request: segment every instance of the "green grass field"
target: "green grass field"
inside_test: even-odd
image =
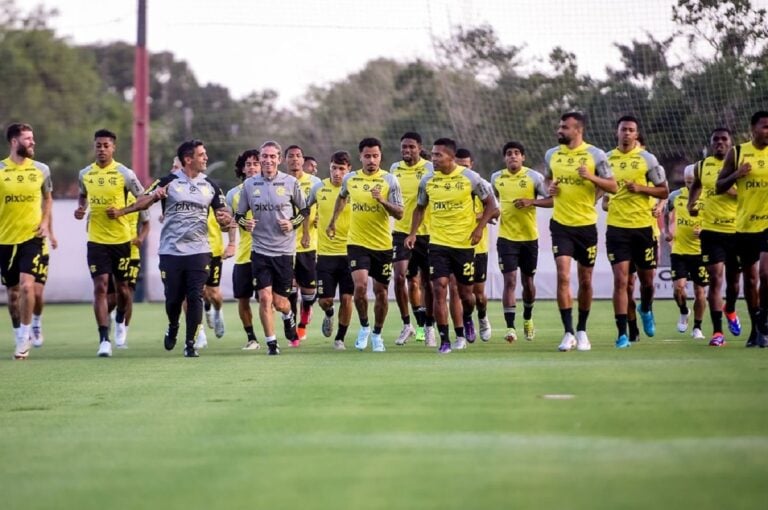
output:
[[[590,319],[591,352],[556,352],[561,334],[555,303],[539,302],[535,311],[538,334],[535,342],[504,343],[500,303],[490,304],[495,333],[493,341],[442,357],[420,344],[392,345],[399,327],[393,303],[385,332],[387,353],[336,352],[321,334],[318,314],[310,329],[310,339],[294,351],[281,340],[282,356],[240,351],[244,338],[233,303],[226,303],[227,335],[219,341],[209,332],[209,348],[197,359],[183,359],[180,347],[168,354],[162,348],[165,315],[161,304],[137,305],[127,349],[108,359],[97,359],[96,330],[89,305],[48,305],[44,319],[46,343],[24,362],[12,362],[12,337],[7,314],[3,310],[0,378],[0,507],[4,509],[72,508],[77,509],[132,508],[186,509],[209,508],[350,509],[623,508],[765,508],[768,501],[768,392],[768,350],[744,349],[742,337],[717,350],[675,332],[676,307],[668,301],[656,303],[658,334],[622,352],[613,348],[614,330],[609,302],[596,303]],[[357,328],[355,318],[346,342],[350,348]],[[546,395],[573,394],[573,399],[548,399]]]

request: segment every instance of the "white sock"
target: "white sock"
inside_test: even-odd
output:
[[[294,312],[290,311],[286,313],[282,313],[282,316],[283,320],[287,320],[293,317],[293,313]]]
[[[30,336],[31,328],[31,324],[21,324],[20,329],[19,327],[20,333],[20,337],[22,341],[27,340]]]
[[[267,343],[272,341],[276,341],[276,337],[277,336],[273,335],[265,338],[265,342],[267,342]]]
[[[32,320],[32,327],[40,328],[42,325],[42,315],[34,315],[33,313]]]

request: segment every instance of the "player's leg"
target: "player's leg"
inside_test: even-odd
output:
[[[160,255],[160,261],[159,266],[164,287],[165,305],[166,314],[168,319],[168,325],[164,339],[164,346],[166,350],[173,350],[176,344],[179,327],[179,321],[186,294],[186,283],[183,278],[183,267],[178,257],[171,255]]]
[[[538,260],[538,240],[522,242],[521,247],[519,263],[521,279],[523,304],[523,325],[525,338],[529,341],[533,340],[535,336],[535,328],[532,315],[536,297],[536,289],[534,281]]]
[[[252,271],[250,263],[234,264],[232,275],[232,280],[233,296],[237,301],[238,311],[238,315],[246,335],[246,343],[241,350],[257,350],[261,348],[254,330],[253,323],[253,314],[250,302],[255,290],[253,283]]]
[[[399,334],[395,342],[396,345],[404,345],[411,337],[415,336],[415,328],[412,327],[409,305],[410,298],[413,291],[409,293],[408,282],[408,272],[412,251],[404,246],[405,234],[396,231],[393,235],[393,266],[394,288],[395,298],[403,325]]]
[[[393,264],[392,262],[393,254],[391,250],[384,251],[370,251],[371,265],[369,274],[373,281],[373,290],[375,298],[374,307],[374,323],[371,338],[372,348],[373,352],[385,352],[384,342],[381,334],[388,310],[388,290],[393,271]]]
[[[487,271],[488,253],[475,254],[474,275],[474,283],[472,288],[475,299],[475,305],[478,314],[479,332],[482,341],[486,341],[490,340],[492,333],[492,329],[490,321],[487,316],[487,309],[488,299],[485,290],[485,284],[487,277]]]

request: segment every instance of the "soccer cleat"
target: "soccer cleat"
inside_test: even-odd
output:
[[[362,351],[366,349],[368,344],[368,340],[371,333],[371,329],[369,325],[368,327],[361,327],[358,333],[355,343],[355,348]]]
[[[334,324],[334,319],[333,315],[330,316],[326,315],[323,319],[321,327],[321,331],[324,336],[328,338],[332,335]]]
[[[165,334],[164,339],[164,348],[168,351],[173,350],[176,344],[177,340],[178,328],[172,328],[169,326]]]
[[[128,329],[124,322],[122,323],[115,323],[115,347],[122,349],[127,348],[127,331]]]
[[[467,348],[467,342],[465,338],[461,337],[457,337],[457,338],[452,347],[453,349],[458,350],[463,350]]]
[[[100,342],[99,347],[97,354],[98,357],[112,357],[112,349],[111,342],[107,340]]]
[[[28,338],[21,341],[17,340],[16,343],[16,347],[14,353],[14,359],[19,360],[23,360],[27,358],[32,345],[32,341]]]
[[[758,336],[756,331],[752,331],[745,344],[745,347],[750,348],[759,346],[758,345]]]
[[[705,336],[700,328],[694,328],[691,335],[694,340],[704,340]]]
[[[395,344],[399,346],[406,344],[409,338],[415,335],[415,330],[411,324],[404,324],[402,329],[398,337],[395,341]]]
[[[44,342],[43,332],[42,331],[42,327],[38,326],[32,326],[32,346],[36,348],[42,347]]]
[[[295,348],[296,348],[300,347],[301,341],[300,339],[296,338],[294,339],[289,341],[289,343],[290,347]]]
[[[691,315],[690,311],[686,314],[680,314],[679,319],[677,323],[677,328],[678,332],[683,333],[687,331],[689,320],[690,315]]]
[[[452,352],[451,345],[450,343],[441,343],[440,348],[439,346],[438,353],[441,354],[447,354]]]
[[[203,349],[208,346],[207,337],[205,332],[205,328],[201,325],[200,325],[197,336],[194,343],[194,349]]]
[[[189,358],[195,358],[199,357],[199,355],[196,349],[191,345],[185,345],[184,351],[183,353],[184,357]]]
[[[386,351],[383,340],[380,334],[372,334],[371,337],[372,352],[384,352]]]
[[[523,326],[524,328],[524,335],[527,341],[532,341],[535,337],[535,329],[533,319],[524,320]]]
[[[757,343],[760,348],[768,348],[768,335],[765,335],[758,333],[758,341]]]
[[[298,326],[296,329],[296,333],[299,340],[305,340],[307,337],[306,327]]]
[[[591,344],[588,338],[586,331],[576,331],[576,349],[579,351],[591,351]]]
[[[652,311],[647,312],[643,312],[639,305],[637,312],[641,319],[643,325],[643,329],[645,333],[648,337],[653,337],[655,334],[655,321],[654,316]]]
[[[724,338],[723,334],[718,332],[719,333],[714,333],[709,343],[709,346],[716,347],[721,347],[727,344]]]
[[[341,351],[347,350],[346,349],[346,348],[343,340],[335,340],[333,346],[334,350]]]
[[[287,319],[283,319],[284,327],[284,332],[286,340],[291,340],[297,337],[295,318],[292,314],[291,317]]]
[[[215,311],[212,306],[211,308],[205,311],[206,324],[209,329],[213,329],[214,327],[214,315]]]
[[[628,348],[632,345],[631,344],[627,335],[623,334],[618,337],[618,338],[615,342],[615,347],[619,349],[623,349]]]
[[[279,355],[280,354],[280,350],[278,346],[277,341],[271,341],[266,343],[268,348],[267,354],[271,356]]]
[[[437,347],[435,330],[434,326],[429,326],[425,328],[425,347]]]
[[[247,343],[241,350],[258,350],[262,347],[261,346],[257,340],[249,340]]]
[[[576,347],[576,339],[574,335],[570,332],[566,332],[563,337],[558,347],[558,351],[565,352],[570,351]]]
[[[416,329],[415,338],[416,342],[424,342],[425,340],[426,334],[425,327],[419,325]]]
[[[310,324],[313,316],[313,307],[304,307],[302,303],[302,307],[300,318],[300,323],[306,326]]]
[[[515,328],[508,328],[505,336],[505,340],[509,343],[514,343],[517,339],[517,334]]]
[[[736,312],[730,313],[730,314],[724,311],[724,315],[725,315],[730,333],[735,336],[739,336],[741,333],[741,325],[740,320]]]
[[[470,343],[474,343],[476,336],[475,328],[473,319],[470,318],[469,320],[465,320],[463,324],[464,328],[465,338]]]
[[[479,320],[479,334],[482,341],[486,342],[490,340],[492,335],[492,329],[490,321],[487,317]]]
[[[219,310],[214,316],[214,333],[217,338],[222,338],[225,333],[225,325],[223,317],[223,310]]]

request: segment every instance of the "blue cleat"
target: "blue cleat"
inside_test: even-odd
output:
[[[738,316],[736,312],[730,313],[724,312],[727,322],[730,333],[734,336],[739,336],[742,330],[740,321]]]
[[[637,310],[642,321],[643,329],[645,333],[648,337],[653,337],[655,334],[655,322],[652,310],[648,312],[643,312],[639,306]]]
[[[615,347],[619,349],[622,349],[629,348],[631,345],[627,335],[620,335],[616,341],[615,342]]]

